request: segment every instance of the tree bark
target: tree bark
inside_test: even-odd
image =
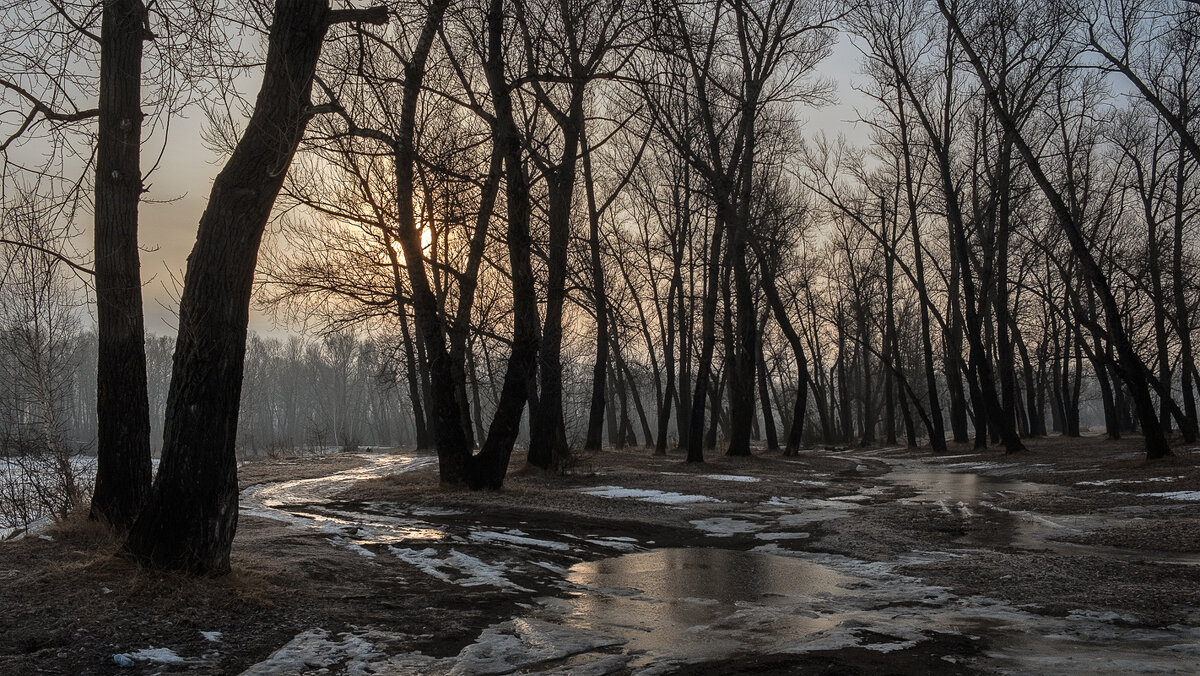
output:
[[[311,116],[310,92],[323,41],[332,19],[328,3],[309,0],[278,0],[270,33],[263,81],[253,114],[239,143],[215,180],[189,261],[180,306],[179,328],[167,408],[162,461],[146,505],[134,525],[125,546],[143,565],[202,574],[226,573],[230,568],[230,551],[237,524],[238,494],[235,447],[250,298],[260,240],[293,156]],[[350,12],[356,20],[386,23],[387,13],[379,9]]]
[[[95,214],[94,236],[97,321],[97,472],[90,517],[123,531],[132,526],[150,491],[152,475],[144,327],[138,242],[138,210],[142,188],[140,148],[143,115],[140,107],[143,42],[146,35],[146,8],[141,0],[106,0],[102,9],[99,108],[96,156]]]

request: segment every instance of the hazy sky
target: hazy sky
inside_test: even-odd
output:
[[[148,179],[150,190],[140,210],[140,238],[143,248],[141,259],[147,332],[158,334],[174,333],[178,293],[175,283],[182,283],[186,260],[195,240],[197,225],[206,204],[213,179],[221,167],[219,158],[204,147],[200,138],[205,116],[198,111],[189,116],[173,119],[168,143],[161,164]],[[851,85],[858,79],[859,54],[843,35],[830,58],[822,64],[821,73],[837,81],[839,101],[837,105],[806,111],[805,135],[811,135],[821,130],[831,135],[844,133],[852,143],[865,143],[852,121],[856,118],[855,106],[865,106],[863,97],[853,90]],[[274,328],[271,319],[251,309],[250,329],[265,334],[287,330]],[[142,170],[149,170],[160,145],[151,141],[144,152]],[[174,200],[164,204],[155,201]],[[90,223],[86,232],[90,239]]]

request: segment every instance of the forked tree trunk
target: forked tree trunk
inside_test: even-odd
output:
[[[506,368],[501,395],[487,436],[478,455],[471,459],[467,482],[472,489],[499,489],[503,482],[526,404],[530,405],[531,429],[537,393],[536,373],[540,326],[530,254],[531,250],[529,184],[523,167],[522,146],[513,115],[510,86],[506,79],[503,45],[504,0],[491,0],[487,16],[488,55],[485,70],[496,113],[496,142],[504,156],[508,229],[506,238],[511,272],[514,318],[513,345]]]
[[[333,20],[355,20],[385,23],[388,15],[382,9],[330,11],[327,0],[278,0],[270,33],[263,82],[253,114],[238,145],[215,180],[189,261],[180,306],[179,327],[166,415],[162,461],[147,503],[132,529],[125,548],[146,566],[215,575],[230,570],[230,548],[237,527],[238,497],[235,445],[251,291],[260,241],[274,203],[311,114],[310,91],[325,35]]]
[[[110,0],[104,3],[101,30],[101,54],[95,197],[95,272],[98,344],[97,365],[97,472],[90,516],[123,531],[132,526],[151,488],[150,430],[138,239],[138,209],[142,187],[140,170],[141,110],[141,70],[147,11],[141,0]]]

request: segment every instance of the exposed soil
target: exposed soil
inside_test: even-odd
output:
[[[1144,494],[1200,490],[1200,449],[1180,448],[1175,458],[1147,464],[1132,441],[1047,439],[1014,456],[953,448],[946,458],[930,458],[919,449],[819,449],[789,459],[764,452],[752,458],[713,457],[702,465],[686,465],[679,454],[656,456],[644,448],[580,455],[564,473],[527,471],[518,455],[503,492],[471,492],[438,486],[434,462],[402,474],[340,484],[322,508],[420,514],[423,521],[445,534],[426,542],[375,542],[348,548],[345,536],[262,517],[242,515],[234,548],[234,574],[216,579],[196,579],[144,570],[119,554],[119,542],[83,519],[70,520],[39,536],[0,545],[0,674],[235,673],[261,661],[299,634],[316,626],[335,634],[372,629],[405,636],[403,649],[434,657],[454,657],[487,627],[531,609],[534,598],[564,596],[562,571],[582,561],[614,556],[613,546],[628,540],[641,549],[696,546],[839,555],[866,562],[897,561],[912,551],[946,554],[898,566],[897,571],[960,597],[988,597],[1046,617],[1107,613],[1114,629],[1200,625],[1200,564],[1200,530],[1199,503]],[[676,665],[670,673],[967,673],[991,670],[985,651],[990,637],[931,628],[904,649],[875,651],[867,628],[858,646],[801,653],[732,654],[725,660]],[[506,566],[509,584],[464,586],[384,554],[396,546],[457,553]],[[363,453],[252,462],[239,469],[242,488],[331,475],[371,464]],[[915,463],[930,471],[972,472],[1002,482],[975,501],[930,500],[917,485],[895,479]],[[684,504],[604,497],[604,486],[709,498]],[[119,667],[113,655],[167,646],[184,661]],[[479,536],[480,531],[533,539],[533,549]],[[537,547],[549,541],[569,541],[570,547]],[[200,632],[221,632],[215,642]],[[793,522],[790,532],[773,532]]]

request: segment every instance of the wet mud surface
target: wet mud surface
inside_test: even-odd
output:
[[[438,487],[435,457],[407,452],[357,453],[250,463],[241,467],[241,517],[231,577],[202,581],[141,570],[119,555],[119,543],[77,520],[37,538],[0,544],[0,673],[664,674],[753,673],[1194,673],[1200,652],[1200,449],[1182,448],[1167,462],[1146,464],[1132,442],[1049,439],[1016,456],[960,448],[938,458],[913,448],[814,449],[792,459],[769,454],[686,465],[680,455],[655,456],[640,448],[581,456],[561,475],[526,471],[516,456],[504,491],[475,493]]]

